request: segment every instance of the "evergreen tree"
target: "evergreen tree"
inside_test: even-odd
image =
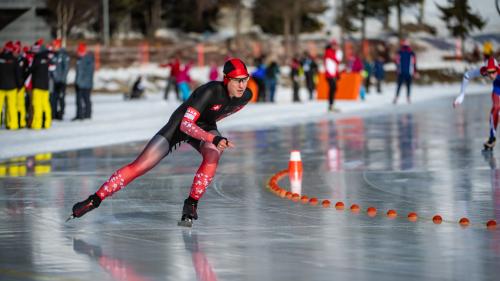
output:
[[[321,23],[316,19],[316,15],[323,13],[327,8],[324,0],[286,0],[278,1],[256,0],[253,7],[253,19],[255,24],[259,25],[264,32],[274,34],[284,34],[286,58],[290,56],[292,47],[294,52],[298,52],[298,38],[300,33],[318,31],[321,27]],[[293,48],[290,39],[293,33]]]
[[[165,9],[165,17],[167,21],[167,25],[170,27],[178,28],[186,32],[196,32],[200,33],[205,32],[211,32],[215,31],[215,24],[219,10],[218,7],[218,1],[204,0],[185,0],[181,1],[173,0],[164,0],[163,5]]]
[[[437,5],[438,9],[442,12],[441,18],[445,23],[452,36],[456,37],[461,38],[462,42],[462,54],[464,54],[465,49],[463,44],[465,37],[469,35],[469,33],[475,29],[481,30],[487,22],[479,15],[472,13],[471,8],[467,0],[448,0],[449,6],[445,7],[443,6]]]

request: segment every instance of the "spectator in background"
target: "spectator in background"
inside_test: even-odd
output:
[[[382,93],[381,89],[381,85],[385,78],[385,72],[384,67],[385,61],[382,55],[378,55],[374,63],[373,72],[374,72],[374,76],[376,80],[376,83],[377,93],[380,94]]]
[[[266,100],[266,86],[265,82],[266,74],[266,70],[265,66],[263,62],[263,57],[260,57],[255,60],[256,69],[254,71],[251,75],[258,87],[258,96],[257,101],[260,102],[265,102]]]
[[[293,91],[293,102],[300,102],[299,92],[300,88],[300,62],[298,58],[294,57],[292,60],[290,67],[291,68],[290,75]]]
[[[31,127],[33,119],[32,84],[32,76],[30,72],[30,69],[34,59],[34,54],[32,50],[29,46],[23,46],[23,55],[25,63],[23,72],[23,76],[25,93],[25,97],[26,113],[27,117],[26,119],[27,123],[27,127]]]
[[[364,84],[366,91],[367,94],[371,93],[370,92],[371,80],[373,72],[373,61],[370,55],[367,55],[363,60],[363,74],[364,80],[365,78]]]
[[[129,98],[132,99],[138,99],[143,97],[145,87],[142,81],[142,77],[143,76],[139,75],[132,87]]]
[[[491,41],[485,41],[483,45],[483,60],[487,60],[493,55],[494,51],[493,49],[493,45]]]
[[[347,64],[347,71],[351,73],[356,73],[360,75],[362,79],[361,82],[359,95],[360,95],[361,100],[365,100],[366,89],[365,89],[363,81],[364,81],[365,77],[363,72],[364,68],[363,62],[359,55],[358,56],[358,52],[354,52],[348,59]]]
[[[77,56],[75,85],[76,95],[76,103],[77,109],[76,116],[71,120],[73,121],[77,120],[90,119],[92,112],[92,106],[90,97],[93,86],[93,78],[95,67],[93,54],[87,51],[86,43],[79,43],[77,50]]]
[[[177,76],[177,85],[181,94],[182,98],[182,101],[186,101],[189,97],[190,93],[190,88],[189,83],[191,83],[190,70],[192,64],[191,62],[189,63],[184,65],[180,70]]]
[[[334,108],[335,95],[336,89],[336,83],[339,76],[339,70],[340,62],[343,56],[342,51],[338,50],[337,42],[334,40],[325,47],[324,59],[325,75],[328,82],[329,87],[328,96],[328,111],[339,111]]]
[[[217,81],[218,79],[219,74],[218,73],[218,67],[216,63],[214,62],[212,62],[210,67],[209,74],[209,81]]]
[[[396,94],[393,101],[393,104],[396,104],[399,96],[401,85],[405,82],[407,89],[407,102],[411,104],[411,97],[410,99],[411,91],[411,86],[413,78],[417,73],[416,62],[416,58],[415,54],[409,45],[409,41],[406,39],[401,41],[401,46],[396,56],[395,60],[397,72],[397,85]]]
[[[314,97],[314,92],[316,87],[315,78],[316,75],[318,71],[318,66],[315,61],[311,54],[307,52],[305,52],[301,63],[305,78],[306,86],[309,93],[309,100],[312,100]]]
[[[266,68],[266,79],[265,84],[267,85],[269,92],[269,101],[271,102],[275,102],[275,95],[276,89],[279,79],[280,69],[276,61],[273,60]]]
[[[168,78],[167,79],[167,83],[164,94],[164,99],[168,101],[168,95],[173,85],[176,96],[177,100],[181,101],[177,80],[177,76],[179,75],[180,69],[180,61],[178,57],[176,56],[166,65],[160,65],[170,67],[170,73]]]
[[[16,104],[18,88],[21,82],[21,72],[16,58],[14,55],[14,46],[13,42],[9,41],[4,46],[3,50],[0,54],[0,117],[3,110],[4,101],[6,101],[6,111],[5,109],[6,125],[7,129],[14,130],[18,129],[18,121],[17,108]]]
[[[61,39],[55,39],[53,43],[54,53],[52,62],[55,67],[54,71],[51,71],[52,78],[54,82],[54,90],[52,94],[51,102],[52,110],[52,117],[57,120],[63,120],[65,105],[66,83],[67,75],[69,71],[70,63],[70,58],[64,47],[62,47],[62,43]]]
[[[25,53],[21,51],[22,46],[20,41],[16,41],[14,45],[14,55],[16,56],[19,69],[20,73],[19,74],[19,78],[18,90],[16,96],[16,104],[19,128],[26,128],[26,99],[24,83],[25,79],[24,78],[24,74],[27,70],[28,64]]]
[[[37,130],[43,128],[47,129],[51,127],[52,117],[52,110],[50,104],[49,81],[50,80],[49,71],[50,64],[49,51],[44,47],[42,39],[39,39],[32,48],[34,55],[33,61],[30,67],[29,72],[31,73],[32,87],[32,96],[33,118],[31,128]]]
[[[360,73],[363,69],[363,62],[359,55],[357,53],[353,53],[348,60],[347,65],[347,71],[353,73]]]

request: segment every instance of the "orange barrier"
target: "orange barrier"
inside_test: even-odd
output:
[[[258,97],[258,86],[256,82],[251,78],[250,78],[248,82],[247,87],[248,88],[252,91],[253,96],[252,97],[251,102],[256,102]]]
[[[274,174],[267,182],[267,188],[273,193],[279,197],[290,200],[294,202],[300,202],[303,204],[308,204],[312,206],[317,206],[320,201],[321,200],[321,207],[326,208],[334,208],[339,211],[343,211],[345,208],[344,202],[339,201],[332,207],[331,205],[331,201],[327,199],[322,200],[316,197],[309,198],[309,196],[288,191],[280,186],[278,182],[283,178],[292,174],[289,169],[285,169]],[[497,221],[493,219],[487,221],[485,225],[481,226],[489,230],[495,231],[497,227]],[[464,217],[457,222],[464,228],[471,226],[471,222],[468,218]],[[369,217],[373,217],[377,216],[377,209],[372,206],[367,208],[366,213]],[[389,219],[398,219],[397,211],[393,209],[389,209],[386,214]],[[420,217],[414,212],[410,212],[406,219],[412,222],[416,222]],[[355,214],[359,214],[361,211],[359,204],[351,204],[350,211]],[[435,215],[432,219],[433,223],[438,225],[444,222],[444,221],[440,215]],[[457,223],[453,221],[445,221],[449,223]],[[290,161],[289,166],[295,166]],[[428,218],[423,218],[423,220],[428,220]],[[400,217],[400,219],[405,219],[404,217]]]
[[[341,73],[340,78],[337,82],[337,89],[335,97],[336,100],[357,100],[359,96],[362,79],[361,75],[358,73]],[[324,74],[325,73],[318,73],[318,81],[316,89],[317,91],[317,100],[328,100],[328,94],[329,86]]]

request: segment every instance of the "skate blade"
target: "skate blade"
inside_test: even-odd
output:
[[[178,226],[187,227],[191,228],[193,223],[192,224],[192,220],[188,220],[184,221],[178,221],[178,225],[177,223]]]
[[[75,216],[74,215],[70,215],[66,220],[65,222],[67,222],[75,218]]]

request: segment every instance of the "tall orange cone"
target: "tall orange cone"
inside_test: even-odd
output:
[[[289,168],[288,166],[290,185],[293,193],[301,194],[302,176],[303,170],[300,151],[296,150],[292,150],[290,155]]]

